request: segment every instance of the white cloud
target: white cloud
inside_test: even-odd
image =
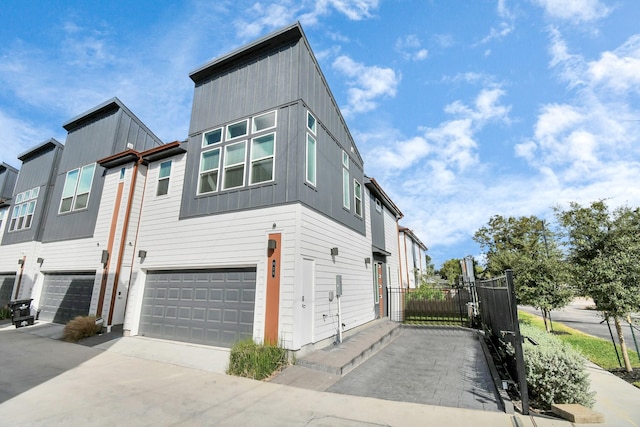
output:
[[[408,60],[419,61],[426,59],[428,56],[428,50],[422,47],[419,39],[416,34],[411,34],[406,36],[402,38],[397,38],[395,45],[395,50],[402,55],[403,58]]]
[[[606,16],[610,13],[610,9],[604,5],[601,1],[597,0],[532,0],[537,4],[544,9],[546,14],[552,18],[569,21],[575,23],[586,23],[596,21]]]
[[[602,54],[599,60],[587,63],[588,73],[587,77],[593,85],[613,90],[617,96],[622,94],[627,95],[631,92],[640,93],[640,35],[636,34],[631,37],[620,47],[611,52],[607,51]]]
[[[342,108],[343,113],[347,116],[354,114],[367,112],[377,108],[377,99],[387,97],[393,97],[396,95],[397,87],[401,79],[393,69],[374,66],[367,66],[361,63],[356,62],[345,54],[335,59],[333,63],[333,68],[340,72],[350,79],[347,83],[350,86],[347,92],[348,98],[348,103],[346,107]]]
[[[51,131],[40,126],[15,117],[4,111],[0,110],[0,162],[4,162],[13,166],[19,169],[21,165],[17,156],[27,151],[39,143],[49,139]]]

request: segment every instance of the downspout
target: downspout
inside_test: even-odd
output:
[[[126,243],[126,237],[130,220],[132,205],[138,173],[138,169],[141,162],[140,157],[134,164],[133,172],[127,205],[123,228],[116,267],[114,277],[114,282],[111,297],[109,313],[107,325],[108,329],[112,324],[115,301],[117,293],[118,283],[124,255],[124,251]]]
[[[24,267],[26,260],[26,256],[23,256],[21,261],[20,272],[19,274],[17,286],[15,294],[14,299],[18,299],[22,278],[23,277]]]

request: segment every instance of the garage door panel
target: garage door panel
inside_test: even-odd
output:
[[[77,316],[81,316],[88,315],[94,286],[95,277],[95,273],[83,273],[45,274],[42,294],[39,306],[41,320],[57,323],[65,323]]]
[[[140,323],[140,334],[152,337],[221,346],[231,346],[240,339],[252,336],[255,299],[255,270],[244,269],[232,270],[216,270],[149,272],[144,293],[143,310]],[[152,319],[145,315],[145,306],[162,307]],[[163,328],[156,328],[157,323],[162,323]]]
[[[0,308],[8,304],[12,298],[13,287],[14,287],[16,276],[15,274],[2,274],[0,277]]]

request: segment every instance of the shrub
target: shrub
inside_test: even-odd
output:
[[[66,323],[63,334],[63,339],[68,342],[76,342],[82,339],[96,335],[101,330],[102,324],[96,324],[96,316],[78,316]]]
[[[8,306],[2,306],[4,307],[0,307],[0,320],[3,320],[11,318],[11,311]]]
[[[585,360],[580,353],[554,336],[529,325],[520,324],[521,334],[535,340],[539,345],[533,345],[526,340],[523,346],[528,392],[532,404],[542,409],[549,409],[552,403],[574,403],[589,407],[593,406],[595,393],[589,391],[590,382],[585,366]]]
[[[252,339],[246,339],[235,344],[231,350],[229,366],[227,370],[227,374],[261,380],[269,377],[288,363],[287,351],[280,346],[256,344]]]

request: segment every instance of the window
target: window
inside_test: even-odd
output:
[[[362,216],[362,197],[361,190],[362,192],[361,184],[356,180],[354,180],[354,206],[356,215],[361,216]]]
[[[168,195],[170,176],[171,172],[172,160],[161,162],[159,170],[157,190],[157,196]]]
[[[343,167],[342,171],[343,179],[343,207],[350,210],[350,191],[349,168],[349,158],[346,152],[342,151],[342,163]]]
[[[247,120],[243,120],[245,121],[238,122],[227,126],[227,130],[226,139],[228,140],[236,138],[243,136],[247,134]]]
[[[271,112],[267,113],[253,118],[253,132],[257,132],[276,127],[276,110]]]
[[[251,145],[251,159],[250,180],[250,184],[254,184],[273,180],[274,153],[275,151],[275,134],[269,134],[264,136],[253,139]]]
[[[16,197],[16,203],[13,209],[9,229],[9,231],[15,231],[30,228],[35,210],[36,204],[36,200],[39,194],[39,187],[20,193]],[[4,209],[0,214],[0,227],[2,224],[4,217],[6,211]],[[19,199],[21,203],[17,203]]]
[[[124,181],[126,172],[126,168],[122,167],[124,168],[121,168],[119,177],[119,181]]]
[[[72,170],[67,173],[62,196],[59,212],[63,213],[83,209],[87,207],[95,168],[95,163],[81,168]]]
[[[314,134],[316,134],[316,120],[314,116],[309,112],[307,110],[307,128]]]
[[[223,189],[227,189],[239,187],[244,185],[244,175],[246,152],[246,141],[241,142],[226,146],[224,154],[224,166]]]
[[[307,134],[306,149],[306,181],[316,187],[316,141],[311,135]]]
[[[200,170],[200,174],[198,190],[198,194],[200,194],[217,191],[218,187],[218,182],[220,159],[220,148],[201,153]]]
[[[6,216],[7,210],[8,209],[0,209],[0,231],[2,228],[2,226],[4,222]]]
[[[203,141],[202,146],[205,147],[218,143],[222,142],[222,128],[219,128],[212,131],[205,133],[203,137]]]
[[[382,204],[380,200],[378,199],[375,200],[376,207],[376,211],[380,213],[382,213]]]

